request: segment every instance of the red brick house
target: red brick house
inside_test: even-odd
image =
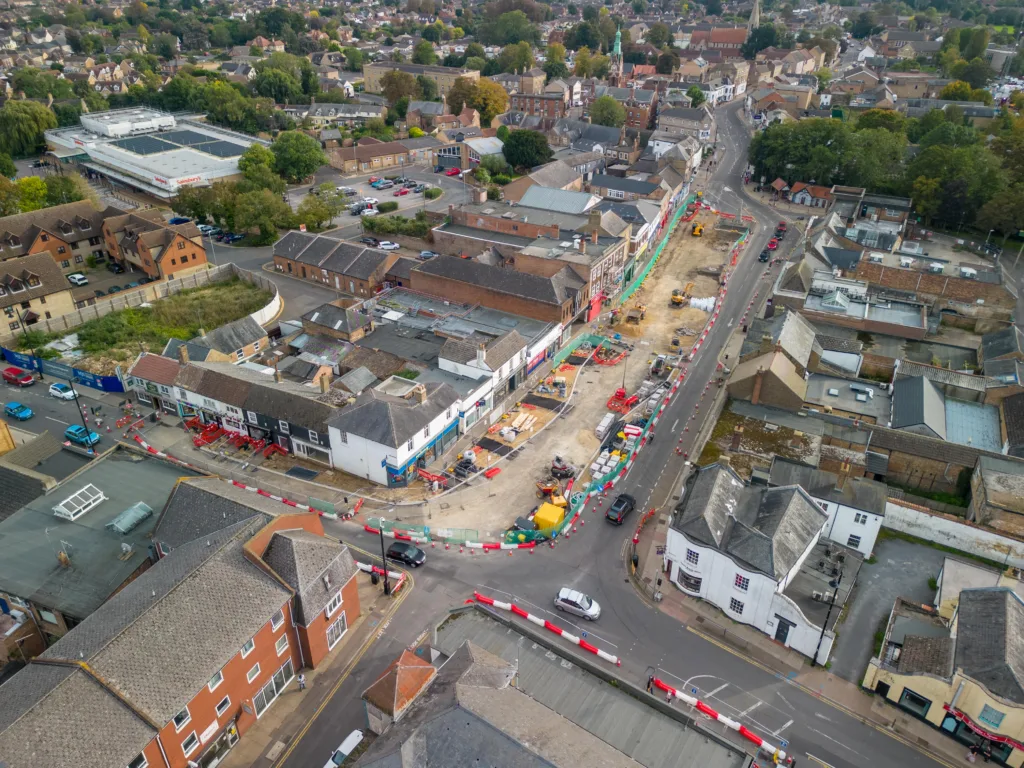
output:
[[[193,222],[175,226],[165,223],[159,211],[152,210],[139,213],[129,213],[105,218],[103,222],[103,235],[107,248],[113,259],[124,266],[127,271],[140,271],[153,280],[173,278],[176,274],[205,267],[208,261],[200,233]]]

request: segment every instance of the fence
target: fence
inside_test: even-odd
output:
[[[50,319],[41,319],[31,326],[31,330],[46,333],[58,333],[71,330],[89,321],[104,317],[114,312],[137,307],[147,303],[157,301],[182,291],[202,287],[214,282],[223,282],[236,276],[274,294],[274,302],[280,302],[275,284],[260,274],[242,269],[233,264],[225,264],[171,280],[148,284],[102,300],[97,300],[95,304],[83,307],[71,313]],[[3,329],[0,333],[0,342],[9,342],[19,334]]]
[[[691,194],[680,203],[667,228],[664,236],[644,268],[622,292],[621,302],[626,302],[631,296],[642,284],[659,259],[679,221],[686,212],[686,206],[695,201],[696,196]]]
[[[408,537],[418,541],[440,540],[449,543],[479,542],[479,534],[477,530],[460,528],[432,528],[428,526],[394,521],[377,517],[371,517],[367,519],[367,526],[383,532],[385,536],[391,536]]]

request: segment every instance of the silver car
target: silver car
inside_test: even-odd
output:
[[[599,604],[584,593],[564,587],[559,592],[554,601],[556,609],[576,615],[587,621],[597,620],[600,616],[601,610]]]

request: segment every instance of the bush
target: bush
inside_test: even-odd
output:
[[[409,380],[414,380],[420,375],[419,371],[411,369],[403,369],[394,375]]]
[[[412,220],[401,215],[371,217],[362,219],[364,228],[366,231],[382,235],[403,235],[414,237],[425,238],[431,229],[431,225],[427,218],[425,213],[421,211]]]
[[[487,196],[488,200],[492,200],[496,201],[501,199],[502,193],[500,187],[494,185],[490,185],[487,189]]]
[[[435,188],[437,187],[425,190],[424,195],[427,199],[432,200],[437,198],[441,196],[442,192],[443,191],[439,188]]]
[[[486,170],[482,168],[477,168],[474,172],[475,178],[482,184],[489,184],[491,180],[490,174]]]
[[[91,269],[97,267],[97,258],[93,255],[88,255],[85,259],[86,266]]]
[[[399,203],[394,201],[388,201],[390,202],[379,203],[377,206],[377,210],[382,213],[387,213],[392,212],[397,210],[399,206]]]
[[[492,181],[497,184],[503,186],[508,184],[513,180],[508,174],[501,173],[493,176]]]

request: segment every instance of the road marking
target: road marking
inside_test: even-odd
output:
[[[791,719],[775,731],[772,732],[773,735],[777,737],[781,735],[782,731],[783,731],[795,722]]]
[[[834,768],[833,766],[826,762],[814,756],[809,753],[805,753],[809,759],[817,763],[824,768]]]
[[[841,742],[833,738],[827,734],[816,729],[808,727],[808,729],[831,741],[841,747],[859,756],[863,756],[852,748],[847,746]]]
[[[791,703],[783,696],[781,692],[776,691],[776,694],[781,698],[784,703],[792,709],[795,709]]]
[[[67,422],[51,417],[47,416],[43,418],[45,418],[54,422],[65,425],[69,425],[69,422]]]
[[[825,720],[829,722],[834,722],[826,716],[818,712],[815,712],[814,715],[819,718]]]
[[[708,693],[707,696],[709,698],[713,697],[717,694],[723,690],[728,687],[728,683],[725,683],[714,690]]]
[[[753,705],[739,713],[739,717],[743,717],[747,715],[763,703],[759,700],[753,704]]]
[[[670,432],[675,432],[676,429],[680,419],[676,419],[673,424],[670,430]]]

